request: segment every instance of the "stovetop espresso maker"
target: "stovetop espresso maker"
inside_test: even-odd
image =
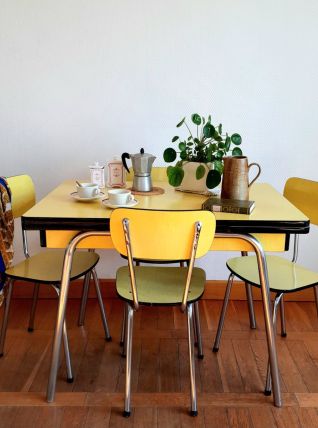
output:
[[[156,157],[148,153],[144,153],[144,149],[141,147],[140,153],[130,154],[126,152],[121,155],[122,162],[126,170],[130,172],[125,159],[131,159],[133,171],[134,173],[132,190],[143,192],[149,192],[152,190],[152,186],[151,173],[152,165]]]

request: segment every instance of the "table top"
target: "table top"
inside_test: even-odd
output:
[[[112,210],[104,206],[101,199],[93,202],[78,202],[69,195],[75,191],[75,180],[69,180],[62,183],[22,216],[22,227],[27,230],[109,230],[109,218]],[[255,208],[250,215],[223,213],[215,213],[217,224],[217,232],[252,233],[262,232],[267,233],[309,233],[309,219],[270,185],[265,183],[254,183],[250,189],[250,199],[255,201]],[[155,186],[164,188],[164,195],[144,196],[136,195],[135,198],[138,202],[134,209],[190,210],[200,209],[207,196],[177,191],[166,182],[155,182]],[[107,198],[107,189],[102,189]],[[128,188],[132,183],[127,183]]]

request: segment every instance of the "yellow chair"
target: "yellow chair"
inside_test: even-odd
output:
[[[317,308],[318,309],[317,295],[318,273],[312,271],[296,263],[298,250],[298,237],[296,234],[295,239],[293,259],[290,261],[282,257],[270,255],[266,256],[266,260],[268,269],[270,291],[277,293],[273,303],[273,323],[275,327],[278,304],[281,303],[281,312],[283,336],[286,336],[283,306],[282,301],[284,293],[290,293],[301,290],[306,288],[313,287],[315,295]],[[213,351],[217,352],[219,348],[224,321],[231,290],[233,279],[236,276],[247,283],[260,288],[260,284],[257,260],[255,256],[250,256],[246,257],[238,257],[227,260],[227,266],[231,273],[229,277],[217,332],[214,344]],[[300,178],[291,178],[286,181],[284,191],[284,195],[288,200],[305,214],[310,220],[312,224],[318,225],[318,182]],[[268,367],[265,391],[266,396],[271,394],[271,381],[269,367]]]
[[[114,246],[117,251],[128,258],[128,265],[118,269],[116,277],[116,287],[118,296],[126,302],[127,317],[126,336],[126,380],[124,416],[130,416],[131,359],[132,347],[133,313],[138,310],[140,305],[167,305],[180,306],[181,310],[187,313],[188,336],[190,365],[191,401],[191,415],[197,415],[197,404],[195,382],[195,372],[193,340],[193,306],[201,297],[204,291],[205,281],[205,273],[202,269],[193,267],[195,259],[204,255],[209,251],[214,237],[215,229],[215,217],[211,212],[203,211],[157,211],[119,208],[113,211],[110,220],[110,230]],[[145,266],[134,266],[134,258],[142,260],[189,260],[189,267]]]
[[[21,280],[35,283],[31,315],[29,325],[29,331],[33,331],[34,317],[39,287],[40,283],[51,285],[59,296],[59,285],[61,279],[64,255],[64,250],[46,250],[32,256],[29,255],[26,232],[23,230],[23,241],[24,251],[26,259],[5,271],[5,275],[7,282],[7,294],[5,302],[5,308],[0,337],[0,356],[3,356],[4,347],[7,328],[10,305],[14,281]],[[71,280],[84,276],[88,277],[92,274],[99,303],[103,323],[107,340],[111,340],[104,308],[95,267],[100,257],[94,252],[77,251],[73,260],[71,275]],[[35,191],[32,179],[27,175],[12,176],[7,179],[12,195],[12,210],[14,218],[20,217],[35,204]],[[67,336],[66,326],[64,322],[63,331],[63,340],[66,359],[67,373],[67,378],[68,382],[72,382],[73,378]]]
[[[158,181],[162,181],[167,182],[168,178],[167,177],[167,168],[165,167],[153,167],[152,170],[151,175],[153,183],[154,182]],[[124,326],[125,328],[126,312],[127,311],[124,311],[123,322],[121,333],[121,337],[120,342],[121,345],[124,345],[125,331]],[[196,327],[198,323],[196,321],[194,324],[195,328],[195,332],[196,342],[197,343],[201,342],[201,338],[198,337],[198,333]],[[133,171],[126,173],[126,180],[128,181],[132,181],[133,179]],[[145,260],[136,260],[136,265],[140,266],[140,263],[147,263],[147,261]],[[179,265],[184,266],[187,261],[185,260],[183,260],[178,262],[181,264]],[[165,260],[165,263],[169,263],[169,261]],[[154,261],[149,261],[149,263],[154,263]],[[195,311],[195,315],[198,316],[197,313],[197,311]],[[123,349],[123,355],[125,355],[125,351]]]

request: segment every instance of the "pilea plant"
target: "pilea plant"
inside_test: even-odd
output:
[[[242,150],[237,146],[241,146],[242,138],[238,133],[229,134],[223,132],[222,125],[214,126],[211,122],[211,115],[206,118],[195,113],[191,115],[191,122],[195,125],[194,132],[192,132],[186,121],[185,117],[175,126],[179,128],[183,126],[187,128],[189,135],[185,139],[175,135],[171,141],[177,145],[176,149],[171,147],[164,150],[163,157],[165,161],[169,163],[174,162],[179,154],[180,158],[175,165],[167,167],[167,173],[169,184],[176,187],[181,185],[184,175],[183,165],[188,162],[198,162],[195,175],[197,180],[203,178],[207,171],[206,182],[207,188],[212,189],[216,187],[220,182],[223,171],[223,157],[227,155],[238,156],[242,155]]]

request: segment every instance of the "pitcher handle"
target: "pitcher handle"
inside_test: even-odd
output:
[[[257,163],[252,163],[248,165],[248,170],[250,170],[250,167],[253,166],[257,166],[258,168],[258,172],[254,179],[248,184],[248,187],[250,187],[256,180],[260,175],[261,173],[261,168],[259,164]]]

